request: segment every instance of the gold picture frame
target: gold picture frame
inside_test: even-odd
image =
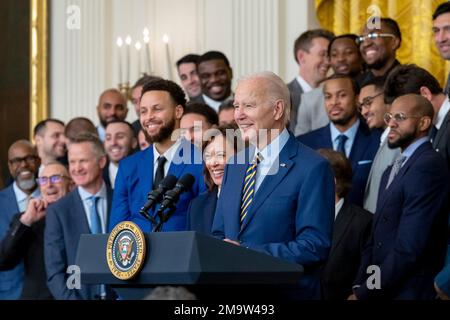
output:
[[[30,0],[30,6],[31,10],[30,19],[30,141],[33,141],[33,129],[38,122],[48,117],[49,110],[48,105],[48,0]]]

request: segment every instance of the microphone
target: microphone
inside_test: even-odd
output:
[[[165,209],[172,205],[177,203],[181,194],[189,190],[193,185],[195,181],[195,177],[188,173],[181,177],[178,181],[173,189],[168,191],[164,194],[164,197],[158,212],[159,213],[163,212]]]
[[[149,220],[154,224],[156,224],[155,219],[149,215],[147,211],[148,211],[156,204],[162,201],[164,193],[168,190],[172,189],[176,185],[177,181],[176,177],[172,175],[168,175],[161,181],[157,188],[148,193],[148,200],[145,204],[140,210],[140,214],[144,216],[145,218]]]

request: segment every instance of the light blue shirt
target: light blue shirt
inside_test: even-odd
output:
[[[103,142],[105,141],[106,134],[106,130],[100,123],[97,127],[97,132],[100,140]]]
[[[255,154],[259,152],[261,156],[262,160],[258,165],[255,180],[255,194],[262,183],[264,179],[267,175],[273,175],[277,173],[280,167],[279,160],[279,154],[280,152],[286,144],[290,136],[286,128],[275,139],[262,150],[255,149]]]
[[[95,195],[99,197],[99,199],[97,202],[97,211],[100,217],[102,228],[102,233],[106,233],[107,208],[107,191],[105,183],[103,182],[102,186],[98,192]],[[91,203],[92,199],[87,199],[94,195],[93,194],[88,192],[80,186],[78,186],[78,192],[82,200],[84,210],[90,227],[91,225],[90,213]]]
[[[427,136],[425,137],[423,137],[415,141],[404,150],[401,154],[401,155],[406,157],[407,158],[403,161],[402,166],[402,168],[409,159],[414,152],[423,144],[428,141],[429,141],[429,137]]]
[[[28,205],[29,200],[32,198],[37,199],[35,198],[40,198],[41,196],[39,188],[36,188],[36,189],[32,194],[28,195],[24,192],[18,187],[16,182],[14,182],[13,185],[13,189],[19,210],[19,212],[25,212]]]
[[[331,136],[333,146],[333,150],[337,151],[339,141],[338,140],[338,136],[342,134],[347,136],[348,139],[346,140],[345,145],[345,153],[347,157],[348,158],[349,158],[356,135],[360,124],[360,120],[358,118],[357,121],[346,131],[342,133],[335,127],[333,123],[330,122],[330,126]]]

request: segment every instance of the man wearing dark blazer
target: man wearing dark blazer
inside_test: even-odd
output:
[[[140,108],[140,116],[141,124],[147,139],[152,146],[124,159],[120,162],[115,184],[111,218],[109,226],[110,230],[121,221],[132,221],[139,225],[144,232],[149,232],[153,229],[150,221],[146,220],[139,212],[146,202],[148,193],[157,187],[160,181],[169,174],[179,178],[188,173],[195,177],[195,182],[190,190],[182,194],[176,206],[176,210],[163,227],[162,231],[181,231],[186,230],[186,213],[190,200],[205,190],[205,186],[202,172],[203,168],[201,152],[191,143],[179,137],[180,131],[180,122],[186,103],[184,91],[175,83],[167,80],[156,80],[144,85]],[[148,213],[156,219],[157,206],[150,209]]]
[[[370,239],[364,251],[361,265],[355,283],[354,294],[348,298],[361,300],[374,299],[434,299],[436,295],[433,285],[435,276],[443,266],[447,242],[448,198],[450,176],[445,160],[433,149],[428,137],[428,132],[431,126],[434,113],[431,103],[421,95],[408,94],[393,100],[390,113],[386,114],[385,120],[391,129],[387,140],[390,148],[401,147],[402,153],[384,173],[380,186],[380,192]]]
[[[55,299],[62,300],[81,300],[114,298],[114,292],[102,285],[87,285],[83,284],[79,287],[69,279],[68,267],[74,265],[79,241],[81,234],[98,233],[106,233],[111,203],[111,190],[106,187],[102,177],[102,170],[106,163],[106,154],[102,143],[97,136],[89,133],[82,133],[73,139],[69,145],[68,151],[69,163],[69,171],[77,188],[47,208],[46,223],[44,238],[44,252],[48,286]]]
[[[334,207],[334,184],[330,165],[313,151],[300,143],[286,130],[290,109],[290,98],[288,88],[279,77],[270,72],[261,72],[240,80],[237,87],[235,98],[235,118],[244,139],[251,143],[251,147],[237,154],[226,167],[213,224],[213,235],[228,242],[303,265],[306,270],[290,298],[316,299],[320,298],[320,282],[318,274],[320,265],[325,261],[330,247]]]
[[[48,162],[38,178],[42,198],[31,199],[24,213],[19,213],[14,216],[4,239],[0,241],[0,270],[11,270],[24,260],[24,281],[21,299],[27,300],[46,299],[53,299],[53,297],[48,289],[44,261],[44,245],[45,211],[48,204],[55,202],[69,192],[72,185],[67,169],[62,164],[56,162]]]
[[[324,85],[325,105],[330,122],[327,126],[321,128],[297,137],[300,142],[314,149],[324,148],[331,149],[344,153],[351,160],[353,173],[352,184],[352,188],[347,197],[350,202],[362,207],[365,187],[373,159],[378,149],[381,133],[379,130],[370,131],[363,120],[360,120],[357,109],[357,100],[358,90],[355,81],[347,75],[333,75],[325,81]]]
[[[289,127],[292,132],[295,132],[298,116],[298,112],[301,102],[302,95],[318,87],[321,81],[325,79],[330,65],[328,59],[328,46],[334,35],[329,31],[322,29],[317,29],[313,30],[309,30],[301,34],[295,41],[293,51],[295,59],[299,66],[299,74],[288,85],[290,93],[291,99],[290,122]]]
[[[336,186],[335,207],[335,219],[333,230],[332,244],[329,256],[322,273],[321,279],[322,289],[322,295],[325,300],[345,300],[352,292],[352,285],[360,264],[361,260],[362,251],[369,236],[372,219],[372,214],[365,210],[348,202],[344,199],[351,187],[352,172],[350,162],[342,153],[327,149],[319,149],[318,153],[327,159],[330,163],[332,167],[335,179]]]
[[[12,220],[15,215],[20,212],[24,212],[30,199],[39,197],[40,193],[35,180],[37,176],[40,160],[34,147],[28,140],[19,140],[12,144],[8,151],[8,166],[10,174],[14,180],[10,186],[0,191],[0,240],[6,236]],[[21,260],[15,267],[6,271],[0,271],[0,300],[7,300],[18,299],[22,292],[24,268],[24,266]]]

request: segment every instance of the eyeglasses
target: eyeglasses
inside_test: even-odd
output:
[[[406,120],[409,118],[420,118],[423,116],[413,116],[415,115],[408,116],[403,113],[399,113],[392,115],[394,114],[389,113],[385,113],[383,118],[386,124],[389,125],[390,121],[393,120],[398,123]]]
[[[61,183],[64,179],[71,179],[67,176],[63,175],[53,175],[49,177],[45,176],[42,176],[36,179],[37,183],[41,186],[48,184],[50,182],[53,184]]]
[[[361,103],[357,103],[357,107],[359,112],[361,113],[363,108],[369,108],[373,102],[375,98],[383,94],[384,93],[383,91],[373,96],[368,96],[363,99]]]
[[[395,35],[386,33],[369,33],[368,35],[362,36],[357,37],[356,40],[357,45],[359,45],[361,44],[368,39],[373,40],[380,38],[395,38]]]
[[[29,155],[25,157],[17,157],[9,160],[9,163],[14,166],[18,166],[19,165],[24,161],[28,164],[34,164],[38,157],[34,155]]]

